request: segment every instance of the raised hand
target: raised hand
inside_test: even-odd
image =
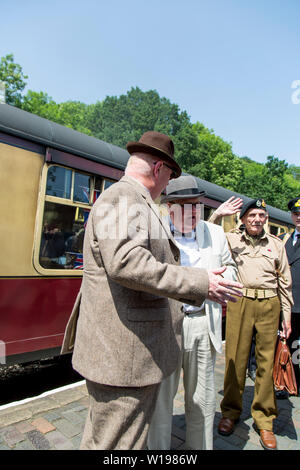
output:
[[[243,201],[241,198],[237,198],[233,196],[223,203],[216,209],[215,214],[221,217],[226,216],[232,215],[240,211],[242,207],[243,203]]]

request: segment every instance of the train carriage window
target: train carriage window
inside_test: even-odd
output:
[[[40,263],[42,267],[50,269],[78,269],[82,268],[82,257],[84,232],[90,209],[86,209],[54,203],[46,201],[44,210],[43,227],[40,249]]]
[[[94,189],[93,196],[92,201],[93,199],[93,203],[95,202],[101,193],[103,189],[103,186],[104,182],[103,178],[99,177],[95,177]]]
[[[56,166],[51,166],[48,171],[47,183],[46,192],[47,195],[70,199],[71,193],[72,175],[72,171],[65,168],[60,167]]]
[[[286,232],[288,232],[288,228],[286,227],[279,226],[278,231],[278,235],[280,235]]]
[[[289,227],[285,225],[280,225],[271,221],[268,224],[267,230],[272,234],[276,236],[278,236],[282,234],[290,231]]]
[[[73,200],[79,202],[86,203],[87,205],[90,201],[90,183],[91,177],[88,175],[83,174],[76,172],[75,171],[74,180],[74,187]]]
[[[105,179],[104,182],[103,190],[104,190],[111,186],[114,182],[110,180]]]
[[[114,181],[106,179],[100,176],[91,175],[55,165],[48,167],[44,209],[42,225],[41,241],[39,251],[39,262],[42,267],[48,269],[66,269],[79,270],[83,268],[83,241],[85,229],[91,207],[103,190],[107,189]]]
[[[204,219],[206,222],[209,218],[211,214],[211,208],[207,207],[209,206],[204,206]]]
[[[278,231],[278,227],[274,225],[270,224],[269,225],[269,230],[272,235],[276,235],[277,237]]]

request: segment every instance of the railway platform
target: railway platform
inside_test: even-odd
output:
[[[68,386],[59,388],[30,399],[6,405],[0,407],[0,450],[78,450],[88,409],[88,397],[85,382],[83,381]],[[247,377],[244,396],[243,413],[240,420],[231,436],[225,438],[217,433],[217,426],[221,416],[220,409],[220,402],[223,396],[224,358],[224,353],[217,357],[215,372],[216,376],[217,406],[214,427],[214,450],[263,450],[259,442],[259,436],[254,428],[250,410],[254,387],[252,381]],[[274,431],[276,435],[279,450],[300,450],[300,397],[290,397],[286,399],[277,401],[279,414],[274,423]],[[175,398],[174,407],[172,439],[172,450],[184,450],[185,432],[184,405],[184,394],[181,380],[179,389]]]

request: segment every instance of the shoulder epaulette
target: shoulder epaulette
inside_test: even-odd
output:
[[[281,237],[280,239],[279,236],[269,233],[267,234],[274,239],[276,239],[278,241],[282,241]]]
[[[277,236],[269,233],[268,235],[272,237],[274,240],[274,238],[278,241],[282,242],[285,245],[290,236],[290,234],[288,233],[281,234],[280,236]]]

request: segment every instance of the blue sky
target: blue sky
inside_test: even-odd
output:
[[[267,155],[273,155],[292,164],[300,165],[300,102],[300,97],[300,0],[79,0],[0,0],[0,58],[10,52],[29,77],[27,89],[46,92],[57,102],[72,100],[93,103],[106,97],[123,95],[132,87],[139,87],[144,91],[154,89],[187,112],[193,122],[199,121],[232,144],[234,152],[240,156],[246,155],[256,161],[265,162]],[[291,88],[296,79],[299,83],[296,89]]]

